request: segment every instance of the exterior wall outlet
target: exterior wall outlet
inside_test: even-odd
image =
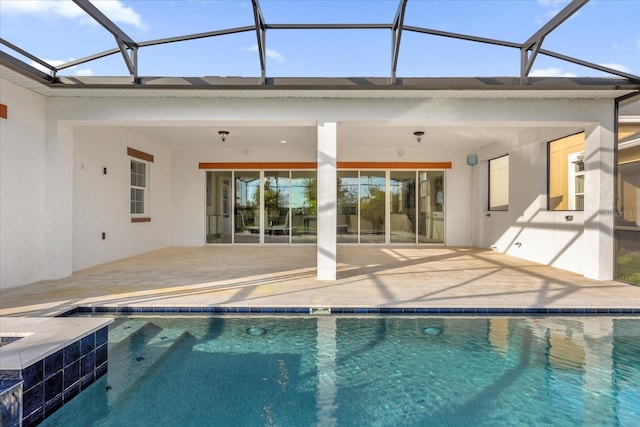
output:
[[[106,239],[106,234],[107,233],[103,232],[101,234],[101,239],[104,240]]]

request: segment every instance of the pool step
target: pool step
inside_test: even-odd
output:
[[[110,368],[107,374],[107,382],[108,400],[110,405],[114,404],[130,391],[136,388],[136,384],[146,376],[156,366],[175,349],[182,340],[190,336],[185,330],[173,329],[163,329],[149,321],[148,323],[124,340],[110,348],[109,359]],[[119,366],[117,370],[110,367]]]
[[[131,336],[147,325],[150,321],[143,319],[127,319],[121,322],[117,323],[118,319],[109,329],[109,337],[108,339],[110,347],[117,345]]]

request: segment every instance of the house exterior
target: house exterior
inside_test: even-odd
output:
[[[0,68],[1,199],[0,240],[1,289],[69,275],[78,270],[168,246],[233,245],[315,245],[317,249],[317,278],[335,280],[337,245],[435,245],[484,247],[600,280],[615,279],[620,248],[637,254],[639,179],[637,96],[640,82],[634,75],[611,78],[475,78],[353,79],[263,78],[230,78],[138,78],[51,78],[3,52]]]

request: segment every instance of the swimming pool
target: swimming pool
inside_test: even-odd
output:
[[[47,426],[341,426],[510,425],[565,425],[632,426],[640,419],[640,318],[597,317],[537,317],[317,316],[196,316],[118,317],[109,330],[109,372],[40,425]]]

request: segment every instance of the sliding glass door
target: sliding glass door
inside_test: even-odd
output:
[[[260,243],[260,234],[264,226],[261,226],[260,215],[261,198],[260,189],[260,171],[240,171],[234,173],[234,225],[234,243]]]
[[[292,232],[291,235],[291,243],[316,243],[317,239],[317,180],[315,171],[291,171],[291,215],[290,220]]]
[[[444,195],[444,171],[418,171],[418,243],[444,243],[444,208],[445,204]]]
[[[358,171],[338,171],[337,176],[337,216],[336,220],[337,228],[337,243],[358,243]]]
[[[390,171],[390,243],[416,243],[416,171]]]
[[[385,243],[386,217],[386,179],[384,171],[360,171],[359,199],[360,203],[359,217],[360,243]]]
[[[264,193],[264,227],[265,243],[289,243],[291,231],[290,210],[290,195],[291,187],[289,175],[290,171],[266,171],[264,174],[263,195]]]
[[[258,170],[252,171],[206,171],[206,243],[271,244],[317,243],[317,171]],[[336,227],[336,243],[392,244],[444,243],[444,171],[419,171],[341,170],[337,172]]]
[[[206,243],[237,243],[241,244],[274,243],[315,243],[317,227],[316,171],[207,171],[206,176]]]
[[[444,243],[444,210],[445,204],[444,171],[352,171],[338,171],[337,194],[337,243],[388,243],[395,244]]]
[[[231,188],[232,176],[231,172],[207,172],[206,177],[206,243],[232,243],[232,238],[231,192]]]

